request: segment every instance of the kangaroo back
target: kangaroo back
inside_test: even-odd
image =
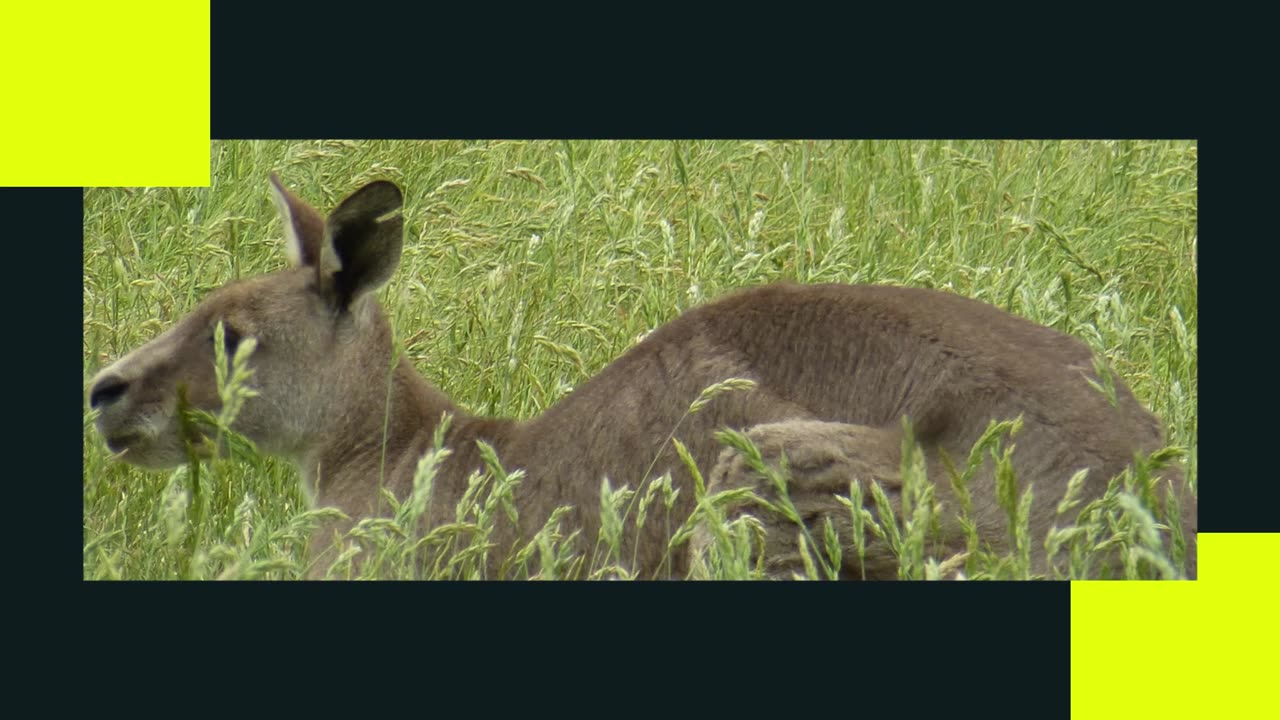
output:
[[[1076,339],[976,301],[937,291],[881,286],[780,284],[741,291],[690,311],[656,331],[563,401],[523,427],[505,455],[519,466],[533,468],[565,490],[542,495],[562,499],[578,490],[577,504],[594,509],[600,477],[633,487],[668,472],[687,488],[692,482],[667,440],[671,434],[683,441],[700,468],[715,468],[720,490],[750,483],[744,469],[728,473],[715,430],[759,428],[787,456],[827,454],[827,464],[880,469],[840,476],[844,495],[851,480],[898,475],[903,417],[914,423],[916,441],[926,450],[942,501],[954,512],[959,504],[949,491],[943,456],[961,465],[992,420],[1023,420],[1013,459],[1023,488],[1034,483],[1037,498],[1030,517],[1031,536],[1041,538],[1058,520],[1056,506],[1076,471],[1089,470],[1080,497],[1100,498],[1111,477],[1164,444],[1159,423],[1118,379],[1098,379],[1090,350]],[[1006,546],[1006,516],[995,496],[990,462],[974,485],[973,516],[994,548]],[[717,396],[696,414],[686,412],[706,387],[729,378],[754,380],[753,391]],[[665,548],[662,528],[653,528],[637,555],[643,568],[658,564]],[[965,549],[960,528],[951,526],[938,551]],[[686,493],[677,504],[678,517],[693,511],[693,498]],[[1164,476],[1181,488],[1181,477],[1174,468]],[[1114,403],[1099,387],[1114,383]],[[590,531],[597,527],[593,516],[579,518]],[[816,480],[834,509],[831,488]]]

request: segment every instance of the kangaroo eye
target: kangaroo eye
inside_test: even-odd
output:
[[[228,355],[233,355],[242,339],[242,334],[234,327],[224,322],[224,341],[225,349]],[[208,336],[208,342],[212,345],[216,338],[216,330],[211,330]]]
[[[238,347],[242,337],[240,333],[234,328],[229,325],[225,327],[225,335],[224,339],[228,355],[233,355]]]

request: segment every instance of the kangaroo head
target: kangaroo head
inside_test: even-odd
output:
[[[393,360],[390,328],[373,292],[388,280],[399,261],[403,239],[402,194],[397,185],[382,181],[368,184],[345,199],[327,218],[289,192],[273,174],[271,192],[284,224],[289,268],[229,284],[211,293],[184,319],[148,343],[103,369],[90,383],[89,404],[100,413],[95,424],[111,450],[131,464],[151,468],[173,467],[187,460],[178,411],[180,386],[190,406],[216,413],[222,407],[216,387],[214,329],[222,321],[229,359],[242,339],[253,337],[257,344],[248,364],[254,373],[247,384],[259,393],[245,404],[232,426],[268,453],[301,461],[328,433],[341,432],[343,421],[380,406],[387,387],[373,378],[386,378]]]

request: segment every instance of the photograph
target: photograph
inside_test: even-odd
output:
[[[270,140],[211,140],[209,187],[86,187],[83,191],[83,580],[1194,580],[1197,576],[1197,142],[1193,140],[690,140]]]

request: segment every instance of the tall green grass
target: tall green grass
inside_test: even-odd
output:
[[[1196,145],[1188,142],[919,142],[565,141],[543,142],[224,141],[212,146],[212,188],[85,190],[84,347],[86,381],[105,363],[149,339],[223,282],[281,267],[281,229],[265,189],[272,170],[303,197],[325,209],[371,178],[394,179],[406,189],[406,243],[401,267],[382,295],[407,356],[429,379],[473,412],[528,417],[550,406],[659,324],[726,290],[785,278],[805,282],[874,282],[943,288],[981,299],[1079,337],[1097,351],[1169,427],[1169,443],[1187,450],[1188,481],[1196,481]],[[284,463],[247,453],[170,474],[145,473],[111,460],[86,411],[84,430],[84,578],[293,578],[305,572],[304,537],[326,512],[309,512],[295,472]],[[363,550],[335,568],[336,575],[483,577],[484,522],[499,511],[519,473],[505,474],[497,458],[453,524],[413,540],[414,508],[430,493],[431,462],[420,468],[421,494],[389,517],[357,526]],[[898,533],[905,577],[1025,577],[1021,554],[986,559],[978,546],[964,559],[925,558],[913,520],[870,511],[850,517],[871,532]],[[576,531],[556,518],[508,560],[511,577],[627,577],[625,557],[575,558],[564,541]],[[697,577],[755,577],[764,574],[749,552],[760,536],[750,517],[724,517]],[[1091,511],[1095,530],[1108,528],[1140,550],[1153,521],[1132,499],[1143,495],[1141,468]],[[673,535],[686,540],[691,530],[660,511],[674,489],[657,483],[646,488],[609,488],[602,513],[647,513],[646,522],[669,522]],[[1087,547],[1107,539],[1081,530],[1056,539],[1072,575],[1089,571]],[[813,577],[824,577],[833,550],[820,531],[805,541]],[[1134,574],[1160,574],[1160,559],[1133,551]],[[709,516],[726,504],[704,496],[700,505]],[[1009,508],[1015,543],[1020,497]],[[913,506],[928,523],[928,497]]]

